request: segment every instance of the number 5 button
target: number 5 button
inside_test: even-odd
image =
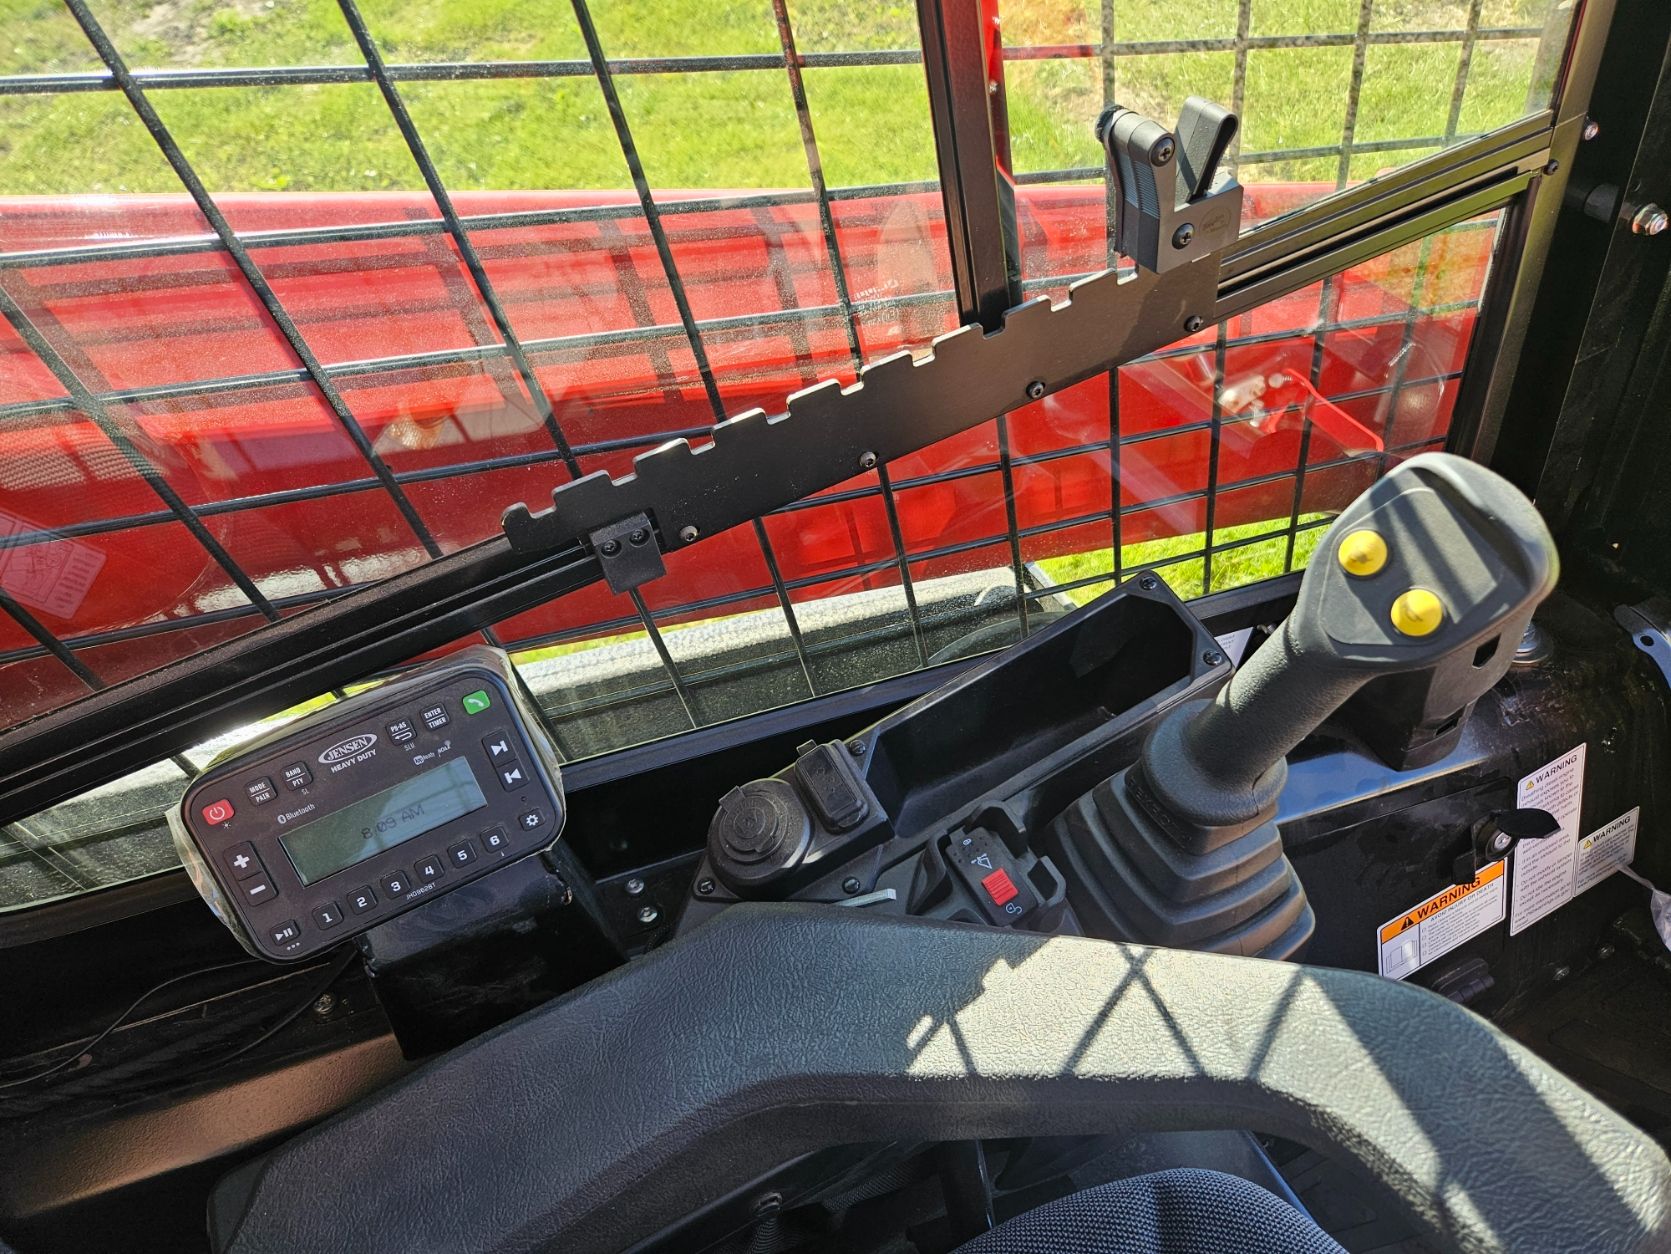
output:
[[[448,848],[448,854],[450,861],[457,866],[467,865],[475,860],[477,855],[474,845],[466,839]]]

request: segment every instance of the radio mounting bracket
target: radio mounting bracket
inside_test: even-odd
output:
[[[629,517],[591,531],[587,537],[588,545],[597,556],[604,576],[612,591],[619,593],[629,592],[665,574],[665,564],[649,515],[642,511]]]

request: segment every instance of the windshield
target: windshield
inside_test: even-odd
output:
[[[606,7],[272,3],[215,10],[94,4],[89,15],[40,4],[12,23],[0,60],[0,475],[0,728],[497,533],[502,509],[597,468],[624,474],[638,453],[752,407],[780,410],[788,393],[898,350],[921,352],[957,319],[916,15],[900,7],[754,0],[711,6],[700,22],[661,0]],[[591,756],[996,647],[1149,567],[1188,598],[1298,568],[1333,511],[1399,456],[1443,444],[1497,233],[1494,215],[1409,246],[1176,345],[675,555],[639,604],[597,585],[497,625],[570,758]],[[1417,5],[1227,1],[1183,26],[1176,6],[1077,7],[1005,6],[1006,100],[1028,293],[1107,265],[1106,214],[1091,120],[1116,95],[1170,122],[1185,93],[1220,98],[1245,114],[1238,168],[1252,218],[1264,218],[1546,104],[1570,6],[1511,2]],[[4,830],[0,905],[27,904],[171,865],[157,815],[222,740]],[[1445,83],[1432,94],[1402,91],[1412,76]]]

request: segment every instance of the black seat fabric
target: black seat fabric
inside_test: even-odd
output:
[[[1344,1254],[1343,1248],[1306,1216],[1264,1188],[1236,1176],[1202,1169],[1173,1169],[1104,1184],[1057,1200],[1008,1221],[959,1248],[958,1254]]]

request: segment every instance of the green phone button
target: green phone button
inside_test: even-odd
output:
[[[479,690],[463,695],[462,704],[464,711],[467,715],[474,715],[489,709],[492,703],[489,693],[485,690]]]

